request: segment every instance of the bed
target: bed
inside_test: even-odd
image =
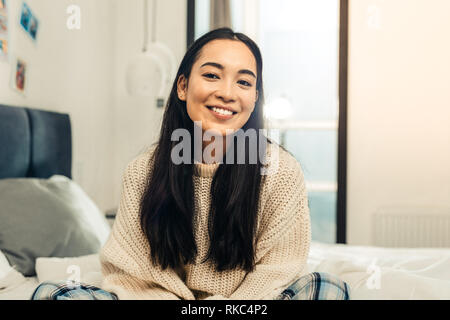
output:
[[[98,252],[110,232],[110,227],[103,214],[95,204],[71,178],[71,134],[70,119],[68,115],[40,110],[0,105],[0,299],[28,300],[37,286],[44,281],[79,281],[99,286],[102,280]],[[351,298],[356,300],[403,299],[450,299],[450,249],[440,248],[392,248],[319,243],[313,240],[307,264],[309,272],[318,271],[332,273],[348,283],[351,289]]]
[[[29,299],[36,286],[44,281],[57,279],[71,281],[84,280],[94,284],[101,278],[97,254],[109,235],[110,225],[103,214],[80,186],[72,180],[72,138],[70,116],[66,114],[22,107],[0,105],[0,299]],[[90,269],[96,272],[85,271],[88,262]],[[70,264],[62,266],[66,261]],[[56,273],[57,269],[63,273]]]

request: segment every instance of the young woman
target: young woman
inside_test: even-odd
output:
[[[346,283],[327,273],[308,273],[306,265],[311,240],[310,219],[304,177],[300,165],[293,156],[260,133],[263,128],[262,108],[264,100],[261,54],[256,44],[246,36],[225,27],[210,32],[201,37],[188,49],[181,63],[169,97],[163,119],[159,141],[129,164],[124,175],[121,201],[112,232],[100,255],[104,280],[101,289],[81,284],[73,293],[56,284],[44,283],[36,291],[33,298],[54,299],[77,296],[111,299],[238,299],[349,299],[349,289]],[[231,143],[242,133],[255,133],[253,143]],[[214,139],[204,139],[208,132],[213,133]],[[198,144],[195,135],[200,132],[201,140]]]

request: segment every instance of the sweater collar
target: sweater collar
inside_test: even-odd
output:
[[[194,175],[202,177],[213,177],[216,171],[220,164],[220,163],[207,164],[203,163],[195,162],[194,163],[193,171]]]

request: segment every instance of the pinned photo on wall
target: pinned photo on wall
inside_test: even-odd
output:
[[[24,2],[23,1],[20,17],[20,24],[26,33],[35,41],[36,41],[38,29],[39,27],[39,22],[35,15],[32,12],[28,5]]]
[[[0,39],[0,59],[4,59],[7,60],[8,54],[8,41],[5,39]]]
[[[7,21],[6,10],[2,9],[0,9],[0,36],[3,36],[7,34],[8,32],[8,26]]]
[[[0,0],[0,60],[7,60],[8,54],[8,21],[7,17],[6,0]]]
[[[24,94],[26,90],[26,78],[27,66],[25,62],[21,59],[17,58],[12,66],[12,68],[11,87],[16,90],[20,93]]]

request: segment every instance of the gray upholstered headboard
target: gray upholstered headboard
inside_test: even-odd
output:
[[[24,177],[47,178],[55,174],[63,175],[72,179],[71,173],[72,159],[71,125],[69,115],[60,113],[22,107],[0,105],[0,179],[5,178],[19,178]]]

